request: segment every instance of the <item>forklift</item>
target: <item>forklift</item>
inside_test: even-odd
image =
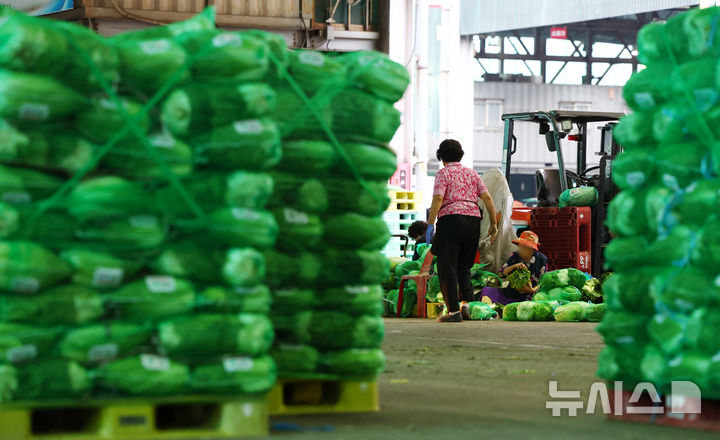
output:
[[[538,206],[543,207],[558,206],[560,194],[566,190],[580,186],[592,186],[598,190],[598,204],[592,208],[591,233],[591,274],[597,278],[603,273],[604,249],[611,238],[605,223],[608,205],[619,190],[611,180],[612,162],[623,149],[613,138],[613,130],[618,121],[624,114],[620,113],[565,111],[555,110],[524,113],[503,114],[502,118],[504,125],[504,132],[502,170],[509,185],[511,177],[512,156],[517,152],[517,138],[514,133],[515,122],[530,122],[539,125],[538,134],[545,137],[547,150],[557,154],[557,169],[538,169],[535,174],[537,190]],[[599,165],[587,168],[587,136],[589,123],[604,124],[598,127],[601,131],[601,144],[599,153]],[[566,170],[560,141],[564,139],[577,143],[577,171]],[[575,134],[570,134],[576,129]]]

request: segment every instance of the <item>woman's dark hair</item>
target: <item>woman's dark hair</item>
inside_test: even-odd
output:
[[[425,235],[427,231],[428,225],[425,221],[414,221],[408,229],[408,236],[413,239],[421,237]]]
[[[437,148],[436,156],[439,161],[450,162],[459,162],[462,158],[464,156],[464,152],[461,145],[458,141],[451,139],[446,139],[440,143],[438,150]]]

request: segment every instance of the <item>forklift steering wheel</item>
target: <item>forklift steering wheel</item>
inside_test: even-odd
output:
[[[597,165],[586,169],[578,176],[583,177],[585,177],[590,171],[599,170],[601,166]]]

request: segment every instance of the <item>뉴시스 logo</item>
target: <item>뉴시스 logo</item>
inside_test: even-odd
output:
[[[587,397],[586,414],[594,414],[599,406],[604,414],[612,414],[616,416],[627,414],[665,415],[678,417],[682,418],[685,414],[701,414],[701,391],[696,384],[686,381],[671,381],[671,392],[666,396],[664,406],[660,395],[653,384],[646,382],[638,383],[634,388],[628,401],[623,403],[623,381],[614,381],[613,389],[609,391],[605,382],[594,382],[591,386]],[[564,391],[558,391],[558,381],[549,381],[549,396],[550,400],[546,401],[546,408],[552,410],[552,417],[562,416],[565,409],[567,416],[577,416],[584,406],[580,391],[576,390]],[[614,398],[614,405],[610,404],[610,398]]]

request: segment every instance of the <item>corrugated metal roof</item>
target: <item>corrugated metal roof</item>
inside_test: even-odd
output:
[[[595,20],[661,10],[699,5],[699,0],[557,0],[461,0],[460,33],[466,35],[490,33],[511,30]]]

